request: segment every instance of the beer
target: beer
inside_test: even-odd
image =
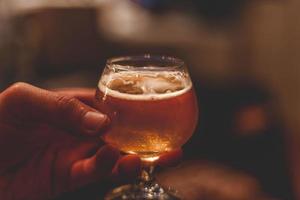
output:
[[[138,154],[143,160],[155,160],[163,152],[181,147],[191,136],[195,128],[198,116],[196,99],[189,76],[183,71],[157,71],[154,66],[153,69],[148,70],[111,72],[107,73],[104,72],[99,82],[96,94],[96,105],[99,110],[109,115],[112,121],[111,127],[103,136],[104,141],[119,149],[125,153],[132,154]]]

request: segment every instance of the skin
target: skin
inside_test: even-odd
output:
[[[108,145],[104,145],[99,136],[109,127],[110,121],[107,116],[94,109],[92,105],[95,91],[90,89],[67,89],[52,91],[44,90],[25,83],[17,83],[0,93],[0,199],[11,200],[40,200],[51,199],[67,192],[73,191],[88,184],[95,182],[105,182],[113,180],[123,180],[135,178],[140,173],[141,163],[139,157],[133,155],[121,156],[118,150]],[[162,155],[157,164],[164,166],[176,164],[182,155],[181,149]]]

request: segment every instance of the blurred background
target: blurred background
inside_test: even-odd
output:
[[[146,53],[167,55],[180,57],[186,61],[198,95],[200,110],[200,120],[196,133],[184,147],[185,156],[183,164],[176,168],[168,170],[162,170],[158,178],[163,184],[172,185],[184,199],[237,200],[269,199],[286,200],[300,199],[300,108],[299,104],[300,100],[300,14],[298,10],[300,1],[292,0],[142,0],[0,0],[0,87],[1,91],[14,82],[24,81],[43,88],[76,87],[95,87],[108,57],[116,56],[142,54]],[[81,195],[85,198],[99,199],[99,188],[95,186],[70,195]]]

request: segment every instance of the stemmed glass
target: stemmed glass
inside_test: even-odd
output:
[[[156,183],[153,174],[154,163],[162,153],[168,152],[181,147],[190,138],[194,131],[198,117],[198,109],[197,102],[190,77],[184,62],[177,58],[162,56],[156,56],[146,55],[142,56],[121,57],[109,59],[103,72],[98,85],[96,95],[97,108],[108,115],[112,122],[111,128],[102,137],[105,142],[117,148],[122,152],[126,154],[135,154],[139,156],[143,163],[143,170],[137,183],[121,186],[111,191],[105,198],[106,200],[125,199],[155,199],[159,200],[180,199],[170,192],[164,189]]]

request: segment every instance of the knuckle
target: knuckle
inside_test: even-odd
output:
[[[57,98],[57,100],[59,107],[64,107],[62,108],[69,107],[73,107],[77,105],[78,104],[78,100],[76,98],[68,96],[63,95],[59,95]]]
[[[23,106],[30,104],[30,98],[31,92],[30,92],[33,86],[30,85],[22,82],[17,82],[6,89],[0,96],[0,115],[13,116],[19,116],[23,114],[19,112],[19,109],[26,109],[27,107]]]
[[[30,86],[29,84],[22,82],[17,82],[13,84],[4,91],[8,94],[14,94],[22,92],[28,89]]]
[[[85,113],[87,112],[81,104],[80,101],[73,97],[62,95],[58,95],[57,98],[57,105],[59,110],[60,116],[63,119],[68,119],[68,123],[72,124],[72,126],[75,125],[75,126],[80,125],[80,121]]]
[[[84,114],[84,109],[79,100],[78,100],[74,97],[63,95],[59,95],[57,98],[58,105],[59,109],[60,109],[67,114]]]
[[[28,95],[25,95],[29,90],[32,86],[26,83],[22,82],[18,82],[13,84],[4,91],[1,95],[1,101],[4,102],[11,102],[11,103],[15,101],[15,100],[22,99],[22,97],[26,97]]]

